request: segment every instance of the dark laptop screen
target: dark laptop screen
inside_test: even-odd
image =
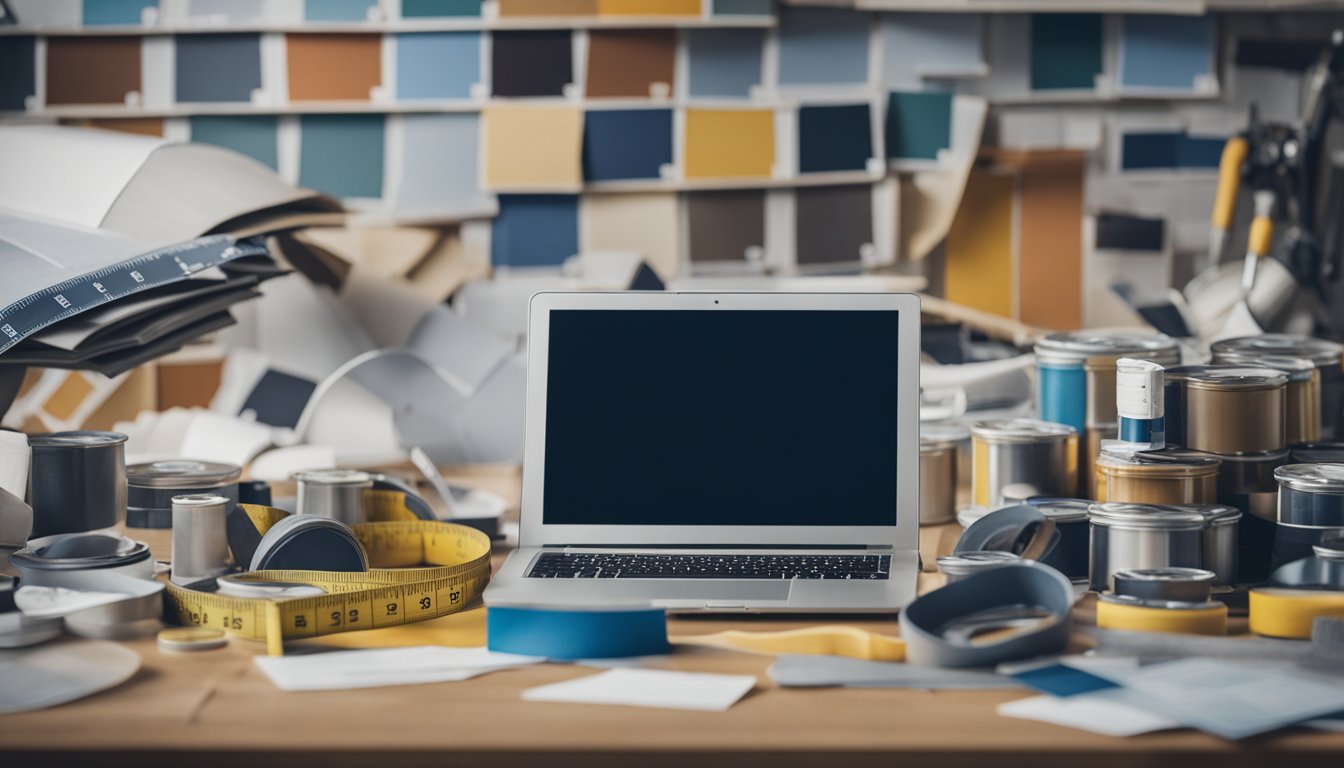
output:
[[[543,519],[546,524],[895,526],[897,505],[898,319],[897,311],[552,310],[550,320]]]

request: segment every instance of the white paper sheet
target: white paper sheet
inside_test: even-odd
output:
[[[257,656],[254,661],[276,686],[285,691],[333,690],[460,681],[493,671],[526,666],[542,662],[543,658],[491,652],[482,647],[458,648],[424,646],[418,647],[343,651],[283,657]]]
[[[1044,722],[1110,736],[1132,736],[1156,731],[1183,727],[1182,723],[1146,711],[1123,701],[1114,692],[1120,689],[1111,689],[1094,693],[1062,698],[1051,696],[1037,696],[1005,703],[998,706],[998,714],[1007,717]]]
[[[575,680],[529,689],[523,692],[522,699],[529,701],[604,704],[711,711],[726,711],[757,684],[754,676],[695,673],[641,669],[614,669]]]

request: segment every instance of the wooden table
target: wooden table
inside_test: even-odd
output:
[[[1234,744],[1190,730],[1123,739],[997,716],[996,705],[1032,694],[1025,691],[928,692],[890,689],[779,689],[766,676],[771,657],[698,647],[680,647],[665,663],[673,669],[757,675],[758,688],[726,713],[523,702],[519,693],[527,688],[593,674],[591,669],[552,663],[494,673],[463,682],[319,693],[285,693],[276,689],[251,663],[261,644],[235,640],[225,649],[194,654],[163,654],[151,638],[127,644],[143,658],[143,668],[132,680],[110,691],[50,710],[0,717],[0,748],[4,766],[119,765],[254,768],[315,763],[325,766],[598,766],[602,767],[860,765],[905,767],[1023,765],[1080,768],[1169,764],[1183,766],[1273,765],[1282,768],[1344,765],[1344,735],[1293,730]],[[478,609],[415,626],[419,643],[484,644],[483,609]],[[732,628],[763,630],[805,626],[808,621],[740,618],[672,619],[668,630],[674,634],[710,633]],[[517,494],[517,473],[511,470],[481,470],[451,478]],[[926,562],[953,543],[959,532],[950,526],[925,530],[921,538]],[[882,632],[896,632],[895,618],[870,618],[849,622]],[[922,588],[936,586],[938,575],[922,575]]]

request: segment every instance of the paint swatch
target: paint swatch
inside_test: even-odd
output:
[[[365,21],[370,19],[369,13],[371,9],[379,8],[377,0],[304,0],[304,16],[307,21]]]
[[[142,25],[144,9],[158,9],[158,0],[82,0],[82,23],[86,26],[117,25]]]
[[[746,262],[749,249],[763,249],[765,244],[765,193],[760,190],[713,190],[687,193],[685,197],[689,228],[688,249],[691,262]]]
[[[585,117],[582,164],[584,180],[595,181],[659,178],[662,165],[673,163],[673,111],[660,109],[656,110],[590,110]]]
[[[870,248],[873,241],[873,215],[870,185],[800,187],[795,190],[795,236],[796,262],[800,265],[850,264],[858,263],[865,246]]]
[[[485,185],[497,188],[573,188],[581,183],[581,155],[583,114],[579,109],[567,106],[528,106],[495,104],[483,110],[485,153]]]
[[[891,13],[881,15],[881,35],[883,50],[883,84],[889,88],[914,90],[922,87],[923,79],[931,77],[962,77],[983,74],[986,68],[982,46],[982,16],[969,13]]]
[[[871,14],[846,9],[782,6],[780,10],[778,25],[779,47],[779,83],[784,84],[830,84],[865,83],[868,78],[868,54]]]
[[[176,101],[181,102],[250,102],[254,91],[262,87],[260,34],[195,34],[177,36],[175,40],[176,78]]]
[[[384,116],[371,114],[300,115],[300,150],[299,185],[338,197],[377,198],[382,197],[384,152]]]
[[[691,97],[712,97],[745,98],[749,96],[752,88],[761,82],[764,41],[764,31],[751,29],[703,29],[686,31],[689,59],[688,90]]]
[[[972,170],[946,239],[944,278],[945,299],[1003,317],[1013,317],[1013,219],[1015,178],[1012,174]]]
[[[0,79],[0,110],[25,110],[27,99],[36,94],[36,69],[35,38],[31,36],[10,36],[0,39],[0,72],[6,73]]]
[[[712,4],[712,14],[717,16],[730,15],[756,15],[769,16],[773,11],[774,4],[773,0],[709,0]]]
[[[286,34],[286,54],[288,70],[288,93],[290,101],[351,100],[369,101],[372,90],[382,84],[381,61],[381,36],[365,34],[305,34]]]
[[[1122,88],[1151,88],[1193,91],[1199,82],[1211,75],[1214,55],[1214,22],[1211,16],[1134,15],[1121,16],[1123,28],[1120,44],[1120,83]]]
[[[499,195],[499,212],[492,222],[491,245],[491,262],[498,267],[558,266],[578,252],[578,197],[574,195]]]
[[[675,276],[679,271],[679,235],[677,197],[674,193],[642,193],[638,194],[597,194],[584,196],[581,205],[582,250],[586,252],[607,250],[635,252],[663,278]]]
[[[141,40],[137,37],[51,37],[47,39],[46,74],[46,103],[51,105],[74,104],[124,104],[128,93],[139,93],[141,89]]]
[[[770,177],[773,171],[775,152],[774,127],[774,113],[766,110],[718,110],[688,109],[685,114],[685,174],[687,178]]]
[[[1121,154],[1121,167],[1125,170],[1218,168],[1225,140],[1216,138],[1192,137],[1183,132],[1164,131],[1160,132],[1133,132],[1122,135]]]
[[[798,169],[800,173],[839,171],[860,171],[865,169],[869,159],[873,157],[870,107],[866,104],[833,106],[805,106],[798,109],[799,143]]]
[[[465,17],[481,17],[481,0],[401,0],[401,14],[403,18]]]
[[[1279,69],[1294,72],[1302,72],[1312,66],[1319,58],[1322,43],[1301,39],[1269,39],[1241,38],[1236,43],[1235,63],[1237,67],[1272,69]]]
[[[480,32],[435,32],[400,34],[396,36],[397,99],[403,100],[470,98],[473,85],[480,83]]]
[[[267,369],[252,390],[241,407],[240,413],[253,411],[257,422],[277,427],[292,428],[297,425],[304,409],[316,388],[316,382],[272,369]]]
[[[216,21],[233,24],[242,24],[257,23],[264,19],[263,0],[187,0],[187,15],[193,19]]]
[[[589,36],[585,93],[590,97],[622,97],[645,98],[651,95],[670,96],[674,77],[676,50],[676,31],[672,29],[638,29],[634,30],[591,30]]]
[[[1030,83],[1033,90],[1094,89],[1096,76],[1103,71],[1103,39],[1102,16],[1098,14],[1066,13],[1032,14],[1031,29]]]
[[[143,136],[160,137],[164,136],[164,120],[160,118],[94,118],[90,119],[73,121],[68,124],[76,124],[82,127],[109,130]]]
[[[1018,319],[1023,323],[1056,330],[1074,330],[1081,327],[1083,286],[1082,265],[1084,203],[1085,153],[1080,151],[1046,151],[1028,153],[1019,178],[1018,198]]]
[[[1096,216],[1094,245],[1097,250],[1116,250],[1158,252],[1163,251],[1165,239],[1165,220],[1160,218],[1149,218],[1120,213],[1101,212]]]
[[[209,116],[199,115],[190,117],[190,141],[211,144],[244,154],[273,169],[278,169],[277,148],[277,131],[278,121],[275,116]]]
[[[429,209],[476,202],[483,197],[479,185],[479,116],[472,113],[448,113],[444,114],[408,114],[402,118],[403,142],[400,171],[400,186],[395,194],[398,209]]]
[[[563,95],[564,87],[574,81],[571,48],[573,35],[567,30],[543,30],[539,31],[497,31],[492,34],[491,48],[492,72],[492,89],[495,96],[506,97],[538,97]]]
[[[886,153],[889,159],[908,159],[937,160],[939,151],[950,148],[951,138],[953,96],[948,92],[890,92],[888,99],[885,132]]]
[[[597,0],[498,0],[499,16],[504,17],[552,17],[591,16],[597,14]]]
[[[702,12],[701,0],[597,0],[598,13],[602,15],[678,16],[699,16]]]

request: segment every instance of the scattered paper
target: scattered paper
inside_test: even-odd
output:
[[[22,586],[14,595],[14,600],[18,609],[26,615],[35,618],[55,618],[86,609],[118,602],[125,600],[127,595],[122,593],[95,591],[83,591],[56,587],[36,586]]]
[[[482,647],[462,648],[425,646],[419,647],[341,651],[306,655],[277,657],[259,656],[253,660],[278,688],[287,691],[335,690],[460,681],[490,672],[541,663],[543,658],[491,652]]]
[[[1023,687],[1021,683],[1012,678],[986,671],[914,666],[903,663],[869,661],[833,656],[811,655],[780,655],[769,670],[769,675],[779,685],[789,687],[811,687],[828,686],[904,688],[922,690],[973,690]]]
[[[523,700],[530,701],[605,704],[707,711],[725,711],[749,692],[756,684],[755,676],[694,673],[641,669],[614,669],[575,680],[529,689],[522,693]]]
[[[1132,736],[1157,731],[1183,727],[1183,723],[1151,713],[1123,701],[1123,691],[1109,689],[1088,694],[1062,698],[1051,696],[1038,696],[1001,704],[997,710],[1000,716],[1044,722],[1110,736]]]

